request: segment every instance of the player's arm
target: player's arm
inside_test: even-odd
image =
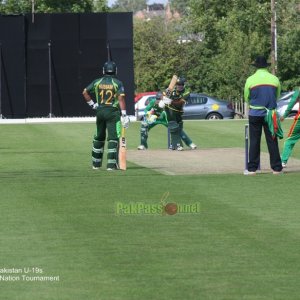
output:
[[[126,115],[126,109],[125,94],[124,87],[122,83],[120,81],[117,86],[117,83],[116,86],[116,97],[117,95],[119,105],[121,112],[122,115]]]
[[[144,112],[145,114],[152,109],[156,101],[156,99],[154,99],[150,101],[144,110]]]
[[[120,109],[122,113],[122,115],[126,115],[126,107],[125,96],[126,95],[122,94],[118,96],[118,98]]]
[[[190,90],[186,89],[183,94],[182,97],[182,99],[181,99],[184,103],[184,105],[189,98],[190,96]]]
[[[96,109],[98,107],[98,103],[95,103],[92,98],[89,91],[88,92],[88,87],[84,89],[82,93],[83,96],[88,105],[93,109]]]
[[[90,94],[89,93],[86,88],[85,88],[82,93],[84,98],[86,101],[86,102],[90,102],[88,101],[92,100],[92,98]]]
[[[179,98],[172,101],[172,106],[176,107],[177,109],[182,110],[184,106],[186,103],[186,102],[190,95],[190,92],[187,88],[180,96]]]
[[[298,88],[294,93],[283,115],[283,118],[286,118],[289,114],[296,102],[300,100],[300,89]]]
[[[121,121],[122,125],[124,128],[128,128],[129,126],[130,120],[128,116],[127,117],[126,108],[125,96],[124,92],[121,92],[118,96],[119,105],[121,112]]]

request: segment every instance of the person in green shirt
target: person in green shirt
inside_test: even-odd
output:
[[[267,67],[271,65],[269,64],[264,56],[258,56],[253,65],[257,69],[254,74],[247,78],[244,89],[244,99],[249,105],[249,132],[250,140],[249,155],[248,170],[247,175],[255,175],[260,163],[260,149],[262,130],[263,128],[270,156],[270,164],[274,174],[281,174],[282,170],[282,166],[278,143],[277,135],[272,134],[268,120],[271,113],[276,113],[277,101],[281,92],[281,87],[279,79],[268,71]]]
[[[167,102],[163,99],[165,105],[165,109],[168,121],[168,128],[170,132],[171,140],[171,149],[181,151],[183,150],[183,145],[182,140],[192,149],[196,149],[197,147],[192,141],[186,134],[183,129],[183,121],[182,117],[183,113],[183,108],[186,102],[190,95],[190,91],[185,85],[186,81],[184,77],[178,77],[175,88],[172,90],[167,89],[165,93]]]
[[[118,169],[118,152],[121,123],[124,128],[128,128],[129,124],[129,118],[126,114],[125,93],[123,83],[116,78],[117,70],[116,64],[112,61],[107,61],[103,67],[103,77],[96,79],[87,86],[83,91],[83,96],[86,102],[90,105],[92,109],[96,110],[96,132],[93,139],[92,158],[92,167],[96,170],[102,166],[102,161],[104,150],[106,135],[107,131],[108,150],[107,157],[107,171]],[[96,101],[92,100],[92,96],[95,97]]]
[[[141,143],[137,149],[140,150],[144,150],[148,149],[148,141],[149,131],[158,124],[168,127],[168,122],[166,113],[164,109],[164,104],[162,103],[163,93],[159,91],[156,95],[155,99],[151,100],[147,106],[144,111],[145,115],[144,114],[144,119],[141,123],[140,135],[141,137]],[[197,148],[197,147],[183,130],[181,132],[181,138],[187,146],[189,146],[193,150]]]
[[[299,118],[300,114],[300,109],[294,118],[294,121],[290,128],[287,139],[285,140],[281,159],[282,159],[282,166],[285,168],[287,165],[288,160],[297,141],[299,140],[300,136],[300,122]],[[300,87],[296,88],[292,97],[283,115],[280,119],[282,122],[288,116],[297,101],[299,102],[300,100]]]

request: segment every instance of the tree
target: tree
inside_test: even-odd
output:
[[[198,64],[203,66],[203,68],[198,68],[198,77],[203,83],[196,85],[205,91],[216,96],[229,99],[240,99],[244,85],[246,79],[253,70],[250,64],[256,55],[261,54],[269,55],[270,51],[270,21],[271,17],[269,0],[251,1],[243,0],[212,1],[200,0],[190,0],[189,23],[188,25],[191,32],[201,32],[204,38],[202,43],[202,49]]]
[[[27,0],[8,0],[4,1],[1,1],[0,6],[0,13],[3,14],[14,14],[27,13],[31,11],[31,2]]]
[[[34,0],[35,12],[46,13],[66,13],[71,12],[75,13],[84,12],[92,12],[94,8],[93,4],[93,0],[80,0],[82,1],[74,0]],[[0,9],[0,13],[7,14],[29,13],[32,9],[32,0],[6,0],[1,2]],[[104,0],[97,2],[106,3],[106,1]]]
[[[174,26],[167,26],[163,19],[159,17],[146,21],[134,20],[134,64],[135,74],[136,92],[143,91],[155,91],[165,89],[168,85],[169,81],[173,74],[177,73],[178,68],[180,65],[180,45],[176,42],[177,32],[173,31]]]
[[[147,8],[147,0],[117,0],[113,6],[112,9],[112,11],[125,12],[136,12]]]
[[[177,12],[182,16],[184,16],[188,14],[189,10],[189,0],[169,0],[170,5],[172,10]]]
[[[64,13],[71,12],[75,13],[84,12],[92,12],[93,6],[93,0],[83,0],[79,1],[75,0],[63,0],[65,1],[59,0],[40,0],[36,1],[36,12],[55,13],[53,12],[60,13],[58,12]]]
[[[93,12],[105,12],[109,10],[108,6],[107,5],[107,0],[94,0],[93,3],[94,9],[93,7]]]
[[[283,90],[290,90],[297,86],[300,86],[300,50],[299,46],[300,34],[300,22],[299,24],[300,12],[299,1],[295,0],[285,1],[281,0],[276,3],[277,16],[278,40],[278,75],[282,81],[282,86]]]

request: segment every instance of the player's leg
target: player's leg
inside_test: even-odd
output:
[[[171,140],[172,148],[173,150],[178,149],[176,150],[181,150],[182,146],[181,145],[180,128],[178,123],[175,121],[169,121],[168,126],[168,127],[170,131]]]
[[[120,114],[118,110],[107,110],[107,129],[108,135],[107,139],[108,143],[107,164],[107,170],[113,170],[118,168],[118,150],[119,146],[120,126]]]
[[[140,145],[138,146],[138,150],[144,150],[148,148],[148,144],[147,143],[148,137],[149,125],[144,121],[141,122],[140,135]]]
[[[268,124],[265,122],[263,126],[268,149],[270,157],[270,165],[272,170],[277,173],[277,172],[281,172],[282,168],[282,163],[280,155],[278,143],[278,139],[276,136],[274,139],[269,128]]]
[[[148,143],[147,143],[149,135],[150,130],[157,125],[166,123],[165,122],[165,120],[156,119],[156,121],[150,124],[149,125],[146,121],[142,121],[141,124],[140,135],[141,133],[141,143],[138,147],[138,150],[143,150],[148,149]]]
[[[249,136],[250,140],[249,153],[248,172],[255,172],[258,168],[260,161],[260,149],[262,130],[263,125],[264,121],[264,118],[262,117],[249,116]]]
[[[195,150],[197,147],[197,145],[193,143],[189,136],[187,134],[183,129],[183,123],[182,121],[180,125],[179,123],[179,125],[181,129],[181,138],[184,143],[193,150]]]
[[[300,113],[298,113],[294,120],[294,121],[291,127],[286,140],[285,139],[282,155],[282,163],[283,167],[286,167],[286,165],[294,147],[296,143],[300,138],[300,124],[299,117]]]
[[[102,114],[101,110],[97,110],[96,123],[96,132],[94,136],[93,142],[92,153],[92,164],[94,169],[99,169],[102,165],[102,161],[103,157],[104,149],[106,134],[106,125],[105,121],[102,117],[101,112]]]
[[[181,145],[181,135],[180,137],[181,130],[178,123],[178,116],[176,112],[175,111],[168,108],[166,108],[166,112],[168,121],[168,127],[170,131],[171,140],[172,148],[173,150],[177,149],[178,150],[183,150],[182,146]]]
[[[159,124],[165,126],[168,130],[169,131],[168,126],[168,122],[167,115],[165,111],[163,111],[160,116],[156,121],[156,124]],[[171,149],[172,149],[172,145],[170,140],[168,142],[168,148]],[[168,132],[168,139],[170,139],[170,133]]]

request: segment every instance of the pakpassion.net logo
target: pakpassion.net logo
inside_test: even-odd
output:
[[[155,204],[151,204],[140,201],[141,202],[131,202],[127,203],[121,202],[117,202],[115,209],[116,215],[158,215],[156,214],[163,215],[187,214],[196,213],[200,213],[200,204],[199,202],[188,204],[181,204],[174,202],[167,202],[167,198],[169,197],[169,192],[165,192],[162,197],[159,203]]]

